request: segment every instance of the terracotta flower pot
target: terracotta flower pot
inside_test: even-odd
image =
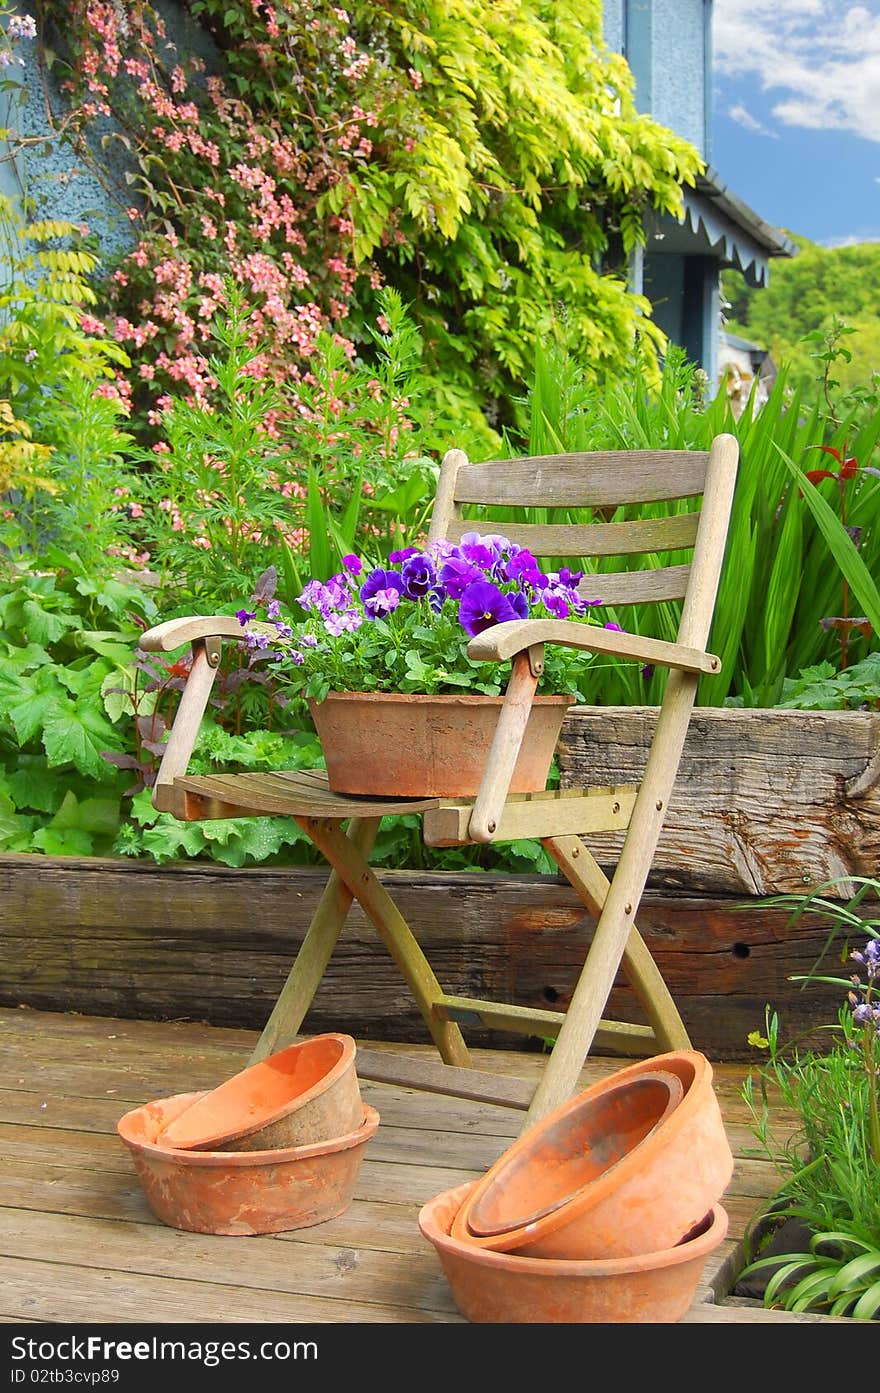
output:
[[[680,1319],[692,1304],[707,1257],[727,1237],[728,1215],[718,1204],[680,1245],[627,1258],[571,1261],[529,1257],[482,1248],[455,1239],[451,1232],[454,1216],[475,1185],[470,1184],[443,1193],[427,1203],[419,1213],[420,1231],[436,1249],[458,1310],[474,1323],[671,1323]]]
[[[453,1236],[474,1246],[538,1258],[601,1259],[659,1251],[677,1244],[720,1200],[732,1176],[734,1161],[712,1082],[709,1059],[697,1051],[675,1051],[625,1067],[568,1100],[520,1136],[477,1183],[455,1221]],[[675,1103],[657,1079],[669,1073],[680,1083],[683,1096]]]
[[[330,1033],[295,1043],[248,1067],[205,1094],[171,1122],[159,1139],[161,1144],[176,1149],[234,1150],[238,1151],[307,1145],[348,1135],[361,1123],[363,1108],[355,1066],[356,1044],[352,1036]]]
[[[122,1116],[116,1130],[129,1150],[151,1211],[164,1224],[191,1232],[244,1236],[291,1230],[318,1224],[343,1213],[350,1203],[365,1149],[379,1125],[379,1112],[364,1104],[358,1127],[348,1135],[314,1145],[265,1151],[234,1152],[172,1149],[157,1142],[165,1126],[203,1095],[190,1093],[153,1101]]]
[[[473,796],[478,792],[503,698],[480,695],[429,696],[422,694],[330,692],[322,703],[310,702],[310,709],[322,747],[331,790],[344,794],[398,797]],[[534,700],[511,784],[511,792],[536,792],[544,789],[566,711],[573,701],[568,696],[541,696]]]

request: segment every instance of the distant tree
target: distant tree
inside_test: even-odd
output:
[[[729,305],[726,322],[731,330],[769,349],[776,362],[790,367],[792,385],[810,385],[821,375],[805,335],[829,329],[835,316],[856,331],[845,339],[845,348],[852,356],[851,362],[837,361],[834,375],[843,390],[870,381],[872,371],[880,371],[880,243],[867,243],[833,249],[825,248],[800,237],[792,236],[800,250],[795,258],[774,260],[766,288],[751,289],[739,272],[727,271],[722,278],[723,295]]]

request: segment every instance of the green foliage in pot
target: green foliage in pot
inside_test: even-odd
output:
[[[880,899],[880,880],[857,876],[855,893],[845,902],[829,898],[841,882],[829,881],[806,896],[782,895],[764,903],[792,905],[794,920],[802,914],[818,914],[829,928],[826,953],[834,940],[843,937],[842,961],[850,967],[851,976],[825,976],[816,971],[797,981],[829,983],[847,992],[825,1052],[780,1047],[778,1017],[767,1008],[766,1036],[753,1035],[751,1042],[769,1051],[768,1064],[747,1077],[744,1093],[762,1152],[777,1167],[783,1183],[753,1231],[748,1263],[741,1277],[767,1276],[764,1303],[794,1311],[814,1311],[863,1319],[880,1319],[880,976],[880,918],[864,911]],[[782,1225],[794,1221],[810,1241],[791,1251],[783,1243],[769,1256],[763,1250]],[[775,1116],[780,1112],[795,1119],[795,1131],[775,1131]]]

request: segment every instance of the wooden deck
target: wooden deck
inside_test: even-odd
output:
[[[506,1147],[521,1125],[520,1112],[363,1080],[362,1093],[380,1112],[380,1126],[366,1152],[353,1201],[345,1215],[313,1228],[255,1238],[204,1236],[167,1228],[153,1218],[115,1125],[124,1111],[148,1100],[217,1084],[245,1065],[257,1032],[186,1023],[159,1023],[18,1009],[0,1010],[2,1173],[0,1220],[0,1321],[22,1323],[461,1323],[436,1254],[419,1232],[416,1214],[428,1197],[482,1173]],[[730,1217],[729,1238],[707,1266],[697,1298],[683,1322],[823,1322],[827,1317],[785,1315],[729,1296],[744,1228],[762,1199],[774,1191],[777,1179],[769,1166],[751,1153],[754,1143],[740,1089],[746,1065],[715,1065],[715,1082],[737,1165],[724,1202]],[[542,1064],[537,1055],[477,1052],[476,1064],[530,1077]],[[612,1072],[624,1062],[600,1057],[585,1066],[583,1084]],[[420,1047],[371,1043],[369,1047],[416,1053]]]

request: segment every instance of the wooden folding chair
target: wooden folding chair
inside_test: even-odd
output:
[[[624,558],[621,569],[583,576],[581,594],[613,606],[682,600],[676,643],[564,620],[522,620],[496,625],[470,641],[469,655],[490,662],[512,660],[511,676],[479,792],[475,798],[376,799],[335,795],[318,773],[186,775],[187,765],[219,663],[221,638],[242,638],[237,619],[227,616],[180,618],[160,624],[141,637],[143,650],[166,653],[190,642],[193,662],[154,787],[153,804],[183,819],[285,814],[294,818],[333,868],[314,917],[252,1057],[257,1060],[289,1043],[298,1034],[354,898],[358,900],[405,978],[443,1061],[429,1067],[414,1058],[409,1069],[381,1051],[359,1058],[359,1073],[467,1097],[485,1098],[525,1109],[527,1127],[572,1094],[591,1046],[641,1056],[689,1046],[687,1032],[661,974],[636,927],[636,917],[678,770],[700,675],[719,671],[720,660],[706,651],[725,547],[739,455],[736,438],[719,434],[708,451],[627,451],[520,458],[476,464],[454,448],[443,459],[429,536],[458,541],[467,530],[500,531],[541,557]],[[420,813],[426,845],[450,845],[538,838],[597,922],[583,967],[565,1012],[452,996],[442,989],[403,915],[367,861],[382,816]],[[508,795],[509,784],[548,642],[669,669],[645,774],[637,788],[587,788],[533,796]],[[472,1069],[461,1026],[467,1024],[555,1039],[537,1088]],[[643,1009],[648,1025],[606,1020],[602,1014],[620,969]],[[492,507],[582,510],[578,522],[541,525],[491,521]],[[627,829],[622,851],[610,882],[585,844],[592,832]],[[662,517],[637,517],[637,504],[668,501]]]

